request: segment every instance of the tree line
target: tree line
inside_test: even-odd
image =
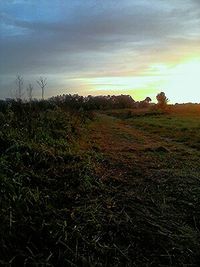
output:
[[[152,105],[156,105],[150,101],[152,101],[150,97],[146,97],[143,101],[136,101],[129,95],[111,95],[103,96],[105,95],[95,96],[90,95],[86,96],[80,96],[77,94],[72,95],[70,94],[64,94],[62,95],[54,96],[47,99],[49,105],[54,104],[67,108],[72,109],[95,110],[117,109],[130,108],[147,108]],[[15,100],[21,102],[25,100],[24,80],[22,76],[18,75],[17,74],[15,82],[16,83]],[[167,106],[169,100],[166,96],[164,92],[160,92],[156,97],[157,101],[158,102],[156,106],[160,109],[165,110]],[[35,81],[41,90],[41,100],[44,102],[45,91],[47,86],[47,79],[43,77],[39,77],[39,79]],[[26,88],[27,95],[26,99],[30,102],[38,102],[38,100],[33,98],[34,87],[30,82]],[[14,101],[14,99],[9,99],[8,103]],[[3,105],[1,100],[1,106]],[[46,106],[46,104],[43,103],[44,106]]]

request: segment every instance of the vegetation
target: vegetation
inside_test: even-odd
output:
[[[70,107],[70,108],[75,109],[81,108],[85,110],[103,110],[110,109],[129,108],[134,107],[135,102],[130,95],[122,95],[114,96],[116,95],[109,96],[111,95],[105,96],[93,96],[89,95],[86,97],[80,96],[76,94],[74,95],[65,95],[53,97],[49,100],[54,102],[59,105]]]
[[[161,93],[157,94],[156,98],[158,102],[158,104],[157,104],[159,108],[163,109],[162,110],[166,109],[167,105],[167,104],[169,100],[166,96],[164,92],[159,92]]]
[[[152,108],[151,104],[136,109],[136,102],[127,96],[85,97],[67,95],[53,98],[47,101],[0,101],[0,172],[1,194],[0,265],[6,266],[200,266],[200,211],[199,207],[200,191],[200,147],[199,122],[200,110],[199,105],[173,105],[167,112]]]

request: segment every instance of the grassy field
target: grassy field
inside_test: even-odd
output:
[[[128,110],[114,110],[92,114],[80,112],[71,113],[58,108],[30,111],[32,119],[31,123],[28,113],[21,110],[20,116],[16,117],[16,111],[9,110],[5,113],[1,113],[1,125],[0,138],[1,222],[0,239],[1,237],[0,262],[2,266],[147,266],[200,266],[200,121],[200,113],[181,110],[181,112],[174,107],[166,114],[155,112]]]

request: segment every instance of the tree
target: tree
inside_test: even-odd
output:
[[[44,91],[47,84],[46,80],[48,79],[41,77],[40,76],[39,80],[37,80],[38,85],[39,85],[42,90],[42,99],[44,99]]]
[[[144,101],[147,103],[149,103],[153,100],[149,97],[146,97]]]
[[[161,109],[165,109],[169,100],[166,96],[164,92],[159,92],[161,93],[157,94],[156,98],[158,102],[157,106],[158,104],[158,108],[159,106]]]
[[[24,93],[23,92],[23,82],[24,84],[23,79],[23,77],[19,75],[18,74],[15,81],[17,86],[16,93],[16,98],[19,100],[21,100]]]
[[[29,101],[32,101],[32,98],[33,94],[32,96],[33,88],[32,84],[29,84],[27,88],[27,93]]]

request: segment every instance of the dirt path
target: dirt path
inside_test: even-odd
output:
[[[110,116],[100,114],[95,122],[93,122],[90,128],[90,142],[92,147],[96,152],[101,154],[103,160],[100,166],[99,173],[101,173],[102,179],[106,179],[108,177],[112,177],[116,180],[126,181],[126,178],[130,177],[134,168],[136,174],[140,175],[145,173],[150,166],[151,168],[154,164],[152,160],[152,156],[145,152],[152,152],[158,150],[158,151],[163,149],[163,153],[168,153],[168,149],[165,148],[166,143],[164,143],[160,140],[153,137],[153,138],[134,128],[129,125],[123,121]],[[155,169],[155,166],[152,167]]]
[[[156,137],[145,133],[131,126],[124,121],[115,118],[110,116],[104,115],[98,115],[98,120],[92,124],[91,131],[91,138],[93,139],[93,143],[100,146],[102,152],[107,152],[112,153],[121,152],[138,151],[145,150],[151,148],[155,148],[159,146],[168,144],[167,142]]]
[[[186,249],[188,249],[188,244],[195,235],[194,244],[192,248],[198,246],[195,240],[199,237],[199,231],[197,227],[198,217],[188,223],[188,219],[198,215],[199,210],[198,195],[200,174],[199,160],[194,160],[195,155],[189,156],[185,154],[185,148],[177,145],[171,140],[166,140],[155,134],[136,129],[126,121],[102,114],[98,114],[94,121],[89,126],[88,144],[89,146],[88,151],[92,152],[97,178],[100,186],[90,196],[88,205],[92,211],[92,216],[87,221],[94,221],[97,225],[101,225],[101,231],[98,230],[98,239],[97,243],[102,248],[110,249],[113,245],[118,248],[117,253],[129,263],[122,266],[155,266],[149,263],[148,258],[159,258],[164,266],[177,266],[172,261],[177,262],[177,255],[189,255],[183,252],[182,244],[186,244]],[[181,253],[174,251],[174,244],[181,244]],[[132,265],[132,258],[139,258],[138,263]],[[81,202],[83,206],[81,210],[86,206],[85,200]],[[188,224],[190,228],[184,228],[181,227]],[[146,262],[147,259],[148,263],[144,265],[140,262]],[[188,229],[193,229],[188,234]]]
[[[119,180],[124,182],[137,177],[141,177],[145,175],[149,175],[158,172],[173,170],[174,171],[187,167],[184,162],[186,156],[193,152],[184,147],[183,145],[175,143],[171,140],[165,139],[155,134],[153,134],[136,129],[125,121],[110,116],[99,114],[96,120],[90,125],[90,144],[93,150],[100,154],[102,159],[98,165],[100,170],[96,170],[103,180],[112,177],[116,180]]]

